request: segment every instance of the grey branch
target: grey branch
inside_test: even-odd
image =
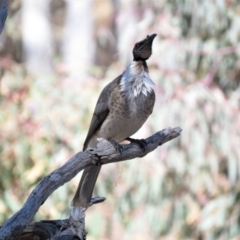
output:
[[[8,0],[0,0],[0,35],[2,31],[4,27],[4,26],[8,13]]]
[[[84,239],[85,233],[84,229],[85,227],[85,208],[73,208],[69,219],[52,221],[43,221],[39,223],[30,224],[39,208],[54,191],[77,175],[80,171],[89,166],[98,163],[105,164],[128,160],[139,157],[142,157],[154,150],[159,146],[179,136],[181,132],[181,128],[178,127],[174,128],[168,128],[156,133],[145,140],[147,144],[144,152],[139,146],[134,143],[122,145],[123,149],[122,153],[117,152],[113,146],[107,141],[103,139],[100,139],[96,149],[90,149],[84,152],[79,152],[69,159],[68,162],[61,167],[42,179],[30,195],[22,208],[9,219],[6,222],[0,229],[0,239],[10,240],[11,239],[22,239],[20,240],[29,239],[26,234],[33,234],[40,239],[46,239],[48,238],[40,238],[38,234],[48,234],[49,239]],[[95,202],[101,202],[98,198]],[[44,231],[40,231],[41,228]]]

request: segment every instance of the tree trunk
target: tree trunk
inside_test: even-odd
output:
[[[22,36],[23,46],[25,54],[26,59],[26,65],[28,72],[36,76],[40,76],[43,74],[45,75],[51,72],[52,68],[52,43],[51,30],[48,19],[49,19],[49,5],[50,1],[48,0],[32,1],[34,0],[22,0]]]
[[[93,27],[92,6],[93,0],[82,1],[70,0],[66,0],[66,9],[65,36],[63,46],[63,57],[69,74],[69,78],[76,80],[84,81],[87,75],[87,72],[92,62],[93,54],[94,50],[93,31]]]

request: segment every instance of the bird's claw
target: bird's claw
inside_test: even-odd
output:
[[[97,166],[101,166],[102,165],[101,161],[101,157],[96,154],[93,153],[94,149],[90,148],[92,149],[87,150],[91,153],[92,159],[92,163]]]
[[[147,144],[148,144],[146,140],[144,139],[140,139],[126,138],[126,140],[131,141],[129,142],[134,143],[138,145],[143,151],[143,153],[146,149]]]
[[[116,151],[118,151],[121,155],[123,150],[122,144],[121,146],[119,143],[118,143],[113,139],[109,139],[108,141],[112,144]]]

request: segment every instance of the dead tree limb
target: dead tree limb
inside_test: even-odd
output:
[[[8,13],[8,0],[0,0],[0,35],[2,31],[4,27],[4,26]]]
[[[39,223],[34,223],[33,225],[29,225],[39,208],[54,191],[77,175],[80,171],[89,166],[98,163],[105,164],[128,160],[139,157],[143,157],[161,145],[179,136],[181,131],[179,127],[176,128],[168,128],[158,132],[145,140],[147,144],[144,151],[137,145],[133,143],[129,144],[124,144],[122,153],[117,152],[113,146],[107,141],[103,139],[99,139],[99,143],[97,147],[98,148],[90,149],[84,152],[79,152],[71,158],[61,167],[42,179],[30,195],[24,205],[19,211],[6,221],[0,230],[0,239],[8,240],[13,239],[19,239],[23,240],[30,239],[84,239],[85,233],[85,208],[73,208],[69,219],[52,221],[43,221]],[[26,234],[31,235],[38,238],[27,238]],[[43,237],[43,229],[49,237]],[[50,232],[52,227],[54,234]]]

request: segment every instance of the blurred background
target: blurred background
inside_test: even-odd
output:
[[[89,240],[126,239],[146,240],[203,239],[240,240],[240,49],[240,4],[238,0],[83,0],[11,0],[9,7],[9,15],[0,38],[0,212],[0,225],[14,213],[20,209],[30,193],[42,177],[64,164],[72,155],[81,150],[95,105],[100,92],[106,84],[122,73],[132,59],[132,49],[135,42],[143,39],[148,34],[157,33],[158,37],[154,40],[152,57],[148,62],[151,77],[156,84],[157,99],[153,113],[144,126],[134,137],[144,138],[164,128],[180,126],[183,130],[181,137],[162,146],[144,158],[116,164],[105,165],[100,174],[94,194],[107,197],[106,201],[87,210],[87,227]],[[70,204],[80,178],[80,174],[53,193],[40,209],[34,220],[53,219],[63,219],[68,217],[71,209]]]

